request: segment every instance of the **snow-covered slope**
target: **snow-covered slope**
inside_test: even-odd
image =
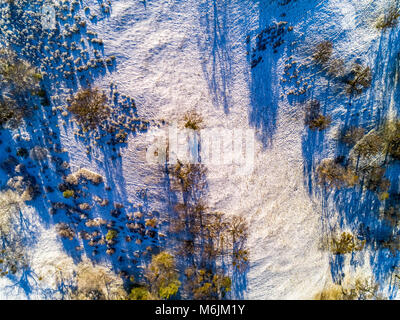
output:
[[[205,128],[254,129],[255,135],[254,171],[246,175],[232,175],[228,167],[212,166],[208,167],[209,206],[229,214],[240,214],[248,219],[250,226],[249,247],[251,251],[245,299],[310,299],[331,280],[330,254],[319,248],[325,227],[324,210],[328,207],[333,217],[329,223],[335,224],[340,211],[332,199],[323,205],[320,193],[310,185],[311,170],[320,159],[334,156],[336,130],[359,114],[361,124],[372,124],[374,118],[387,112],[388,107],[395,114],[394,93],[388,93],[382,82],[390,70],[388,63],[395,50],[387,48],[397,38],[393,32],[382,34],[371,27],[377,13],[388,3],[384,0],[375,1],[355,0],[293,1],[286,5],[279,5],[280,1],[228,0],[113,0],[111,14],[90,27],[104,40],[104,54],[116,56],[117,68],[95,81],[97,85],[107,89],[112,81],[120,92],[135,99],[139,115],[149,119],[179,121],[187,110],[195,110],[203,116]],[[126,148],[121,149],[121,160],[113,162],[100,152],[95,156],[87,156],[85,144],[72,138],[74,128],[60,125],[60,142],[69,154],[71,168],[88,168],[105,176],[107,185],[113,185],[113,200],[127,204],[143,203],[142,192],[147,192],[146,205],[150,211],[162,211],[167,209],[167,197],[162,181],[162,172],[145,162],[148,134],[142,133],[130,137]],[[348,97],[336,93],[335,85],[309,66],[313,45],[323,40],[333,40],[335,53],[349,61],[357,58],[374,68],[375,75],[372,89],[353,102],[349,111]],[[41,224],[36,248],[33,252],[33,267],[36,274],[45,273],[47,267],[61,259],[69,259],[56,235],[51,223]],[[306,97],[320,99],[324,104],[325,111],[332,115],[334,125],[324,134],[311,134],[306,132],[300,104]],[[256,67],[251,67],[251,48],[255,47],[257,33],[279,21],[286,21],[294,30],[283,34],[284,43],[274,51],[271,45],[256,54],[262,58]],[[286,95],[297,85],[282,82],[285,64],[295,60],[306,69],[300,72],[311,87],[303,97]],[[21,297],[48,297],[41,291],[33,290],[30,294],[7,289],[0,298]],[[371,259],[362,256],[358,259],[367,265]]]

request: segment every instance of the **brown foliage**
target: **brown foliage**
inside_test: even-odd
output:
[[[69,106],[68,105],[68,110],[73,114],[79,124],[85,128],[89,129],[93,129],[107,119],[109,113],[109,109],[107,105],[107,99],[106,95],[97,88],[88,87],[90,88],[80,90],[72,99]]]
[[[321,163],[317,168],[317,172],[318,180],[319,184],[323,185],[327,185],[329,188],[334,187],[338,188],[345,187],[352,187],[358,183],[358,176],[353,173],[351,169],[343,167],[341,164],[337,163],[332,159],[324,159]]]

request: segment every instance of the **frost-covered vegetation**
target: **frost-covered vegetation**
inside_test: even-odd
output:
[[[12,288],[18,288],[27,297],[91,300],[128,299],[132,300],[177,299],[215,300],[248,297],[248,274],[254,269],[250,289],[260,297],[268,297],[274,290],[297,298],[305,284],[319,286],[315,299],[347,300],[393,298],[399,289],[392,282],[398,262],[400,214],[398,175],[400,155],[400,123],[397,112],[398,67],[397,42],[399,11],[395,3],[345,1],[355,16],[347,14],[336,0],[317,4],[293,0],[242,2],[219,1],[212,3],[188,0],[166,5],[162,2],[134,1],[127,6],[125,1],[61,1],[54,3],[55,19],[53,27],[44,26],[42,0],[8,0],[0,2],[0,275]],[[236,177],[220,168],[217,173],[201,163],[169,162],[153,167],[143,164],[147,129],[166,125],[161,116],[171,124],[174,120],[197,136],[204,127],[251,128],[257,132],[255,172],[245,177]],[[371,266],[370,275],[363,277],[346,274],[361,267]],[[311,268],[331,272],[333,281],[323,288],[320,281],[327,277]],[[58,260],[57,250],[72,259],[67,263],[60,259],[55,269],[48,260]],[[26,213],[27,207],[35,212],[35,223]],[[61,247],[53,252],[50,237]],[[309,299],[316,293],[315,288],[306,293]],[[314,254],[328,258],[308,258]],[[312,219],[318,227],[310,228]],[[219,173],[223,182],[216,182]],[[282,255],[282,264],[275,265]]]

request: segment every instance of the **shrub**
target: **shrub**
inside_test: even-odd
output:
[[[199,130],[203,121],[202,117],[197,113],[195,112],[187,112],[184,117],[184,121],[185,121],[184,127],[190,129],[195,130]]]
[[[35,68],[26,61],[18,58],[16,53],[8,49],[0,49],[0,78],[7,86],[12,92],[18,95],[25,94],[36,91],[39,87],[39,83],[42,78],[41,74],[37,72]]]
[[[15,108],[15,104],[10,100],[6,100],[0,101],[0,126],[2,126],[8,122],[8,121],[13,120],[17,123],[20,123],[23,117],[24,113],[22,110],[23,109]]]
[[[351,146],[355,145],[358,141],[362,139],[366,131],[362,128],[353,126],[342,132],[341,133],[339,137],[339,141],[347,145]]]
[[[4,192],[0,192],[0,237],[4,237],[12,233],[12,229],[13,224],[17,222],[19,212],[23,204],[22,200],[18,193],[10,190]]]
[[[110,229],[107,234],[106,236],[106,240],[109,241],[111,241],[115,239],[118,235],[118,231],[113,229]]]
[[[175,179],[175,187],[180,188],[185,192],[190,192],[195,186],[197,190],[201,190],[203,186],[204,182],[204,177],[206,170],[204,166],[200,164],[195,164],[189,163],[185,164],[179,161],[178,161],[176,165],[172,168],[171,168],[170,172]]]
[[[385,146],[385,142],[379,133],[374,132],[370,132],[370,133],[364,136],[357,144],[354,149],[359,155],[365,157],[369,157],[374,156],[383,151]]]
[[[132,288],[130,293],[128,297],[129,300],[155,300],[155,297],[153,297],[146,287],[134,287],[136,288]]]
[[[175,269],[175,261],[174,257],[170,254],[166,252],[162,252],[152,257],[152,261],[146,271],[145,276],[149,282],[150,287],[151,291],[154,295],[158,296],[162,299],[168,299],[178,293],[179,288],[181,284],[178,278],[178,274]]]
[[[75,236],[75,232],[65,223],[59,223],[58,225],[57,223],[56,229],[59,236],[63,238],[68,238],[69,240],[73,240]]]
[[[192,269],[187,269],[185,273],[187,278],[192,279],[189,283],[193,294],[193,298],[197,300],[213,300],[224,299],[231,290],[231,285],[232,283],[230,277],[226,276],[221,272],[211,272],[210,270],[202,269],[196,271]]]
[[[157,226],[157,222],[158,222],[156,218],[151,218],[153,219],[146,219],[145,225],[154,228]]]
[[[383,129],[383,136],[387,144],[387,151],[390,156],[397,160],[400,160],[400,120],[395,120],[393,121],[387,121],[384,126]]]
[[[347,85],[346,92],[350,94],[361,94],[363,90],[371,86],[372,78],[371,71],[370,67],[361,65],[357,63],[353,63],[351,70],[348,76],[345,80],[345,82]]]
[[[94,129],[100,124],[108,118],[109,110],[107,103],[107,99],[106,95],[97,88],[89,87],[78,92],[73,98],[67,109],[73,114],[79,124],[86,129]]]
[[[371,279],[359,277],[345,281],[342,285],[336,284],[332,284],[323,289],[321,292],[315,295],[314,299],[319,300],[369,300],[382,299],[382,297],[379,293],[379,285]]]
[[[310,129],[314,130],[319,129],[317,130],[321,131],[329,127],[331,123],[331,118],[328,116],[319,115],[319,116],[311,121],[310,120],[309,127]]]
[[[380,16],[377,20],[375,24],[375,27],[379,30],[383,30],[394,27],[398,24],[398,19],[400,15],[398,8],[394,5],[393,5],[387,10],[389,11],[385,13]]]
[[[387,192],[389,189],[390,185],[390,181],[386,178],[384,176],[386,169],[381,167],[372,167],[367,170],[365,174],[366,182],[366,188],[369,190],[374,191],[378,191],[382,193]]]
[[[334,236],[330,241],[329,246],[329,247],[333,254],[343,254],[350,253],[354,251],[360,251],[364,248],[365,244],[365,240],[361,241],[360,241],[354,237],[352,233],[346,232],[342,232],[339,237]]]
[[[101,266],[94,266],[89,262],[85,261],[80,263],[77,267],[76,278],[76,288],[71,296],[72,299],[83,300],[122,300],[127,298],[125,290],[123,288],[123,281],[108,268]]]
[[[326,64],[329,60],[332,54],[333,50],[333,45],[331,41],[324,41],[316,45],[312,58],[318,63],[321,64]]]
[[[65,190],[63,193],[63,197],[65,198],[69,198],[74,197],[75,193],[74,190]]]
[[[28,257],[26,253],[26,248],[23,243],[23,236],[18,226],[20,216],[20,212],[24,202],[17,192],[8,190],[0,193],[0,239],[3,245],[3,249],[0,252],[0,276],[5,276],[10,273],[15,275],[18,271],[27,267],[29,263]]]
[[[331,123],[331,121],[330,117],[324,116],[320,114],[320,102],[317,100],[312,100],[306,105],[305,116],[305,123],[310,129],[314,130],[318,129],[320,131],[325,129],[328,128]]]
[[[91,182],[96,185],[97,185],[103,182],[103,178],[101,175],[87,169],[83,168],[82,168],[77,171],[68,175],[65,180],[68,184],[78,185],[79,181],[83,179]]]
[[[324,159],[321,163],[317,168],[317,172],[318,182],[321,185],[326,185],[330,188],[333,187],[340,188],[344,186],[347,187],[352,187],[358,183],[358,176],[354,174],[352,170],[344,167],[338,163],[337,163],[332,159]]]

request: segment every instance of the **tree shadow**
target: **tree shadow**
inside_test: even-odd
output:
[[[360,240],[366,240],[366,249],[370,255],[368,262],[366,253],[351,253],[350,265],[354,268],[369,263],[375,279],[385,291],[389,298],[393,298],[396,294],[397,288],[393,281],[393,273],[399,263],[398,257],[387,248],[387,243],[398,237],[398,230],[382,219],[381,213],[388,200],[380,200],[376,192],[366,190],[366,181],[362,179],[359,186],[352,188],[328,191],[317,186],[315,178],[316,168],[323,157],[325,138],[321,135],[321,140],[317,139],[314,133],[307,131],[303,138],[303,157],[305,161],[304,179],[310,195],[320,195],[323,203],[322,227],[325,233],[331,232],[336,228],[352,230]],[[398,85],[397,81],[399,44],[397,40],[398,32],[396,28],[382,32],[374,59],[372,87],[359,96],[351,96],[336,102],[346,106],[346,110],[336,121],[340,122],[339,131],[355,126],[364,128],[366,132],[379,127],[388,119],[390,109],[398,110]],[[344,255],[335,255],[330,257],[332,279],[339,284],[344,275]],[[388,167],[385,176],[392,182],[389,192],[391,198],[398,193],[398,165],[391,163]],[[334,158],[343,165],[347,167],[350,148],[336,140]],[[334,99],[326,99],[327,104],[335,103]]]

